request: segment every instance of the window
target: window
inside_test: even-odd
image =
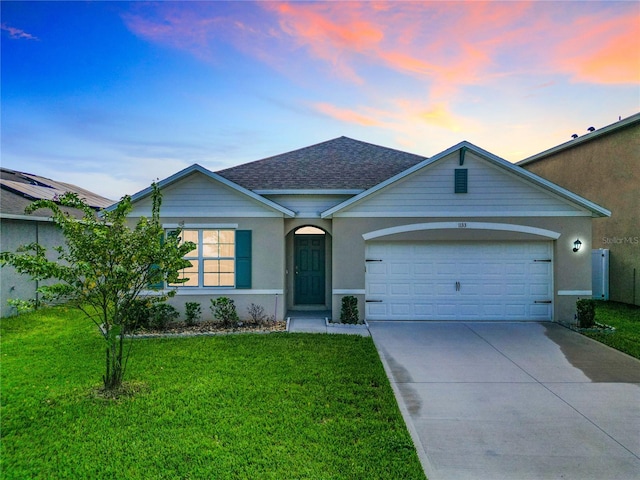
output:
[[[184,269],[180,274],[180,278],[188,278],[189,280],[182,284],[174,284],[174,286],[197,287],[234,287],[236,283],[236,231],[221,229],[184,229],[181,233],[181,240],[195,243],[197,247],[184,257],[191,262],[191,266]]]

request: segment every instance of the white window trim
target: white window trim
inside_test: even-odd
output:
[[[168,288],[190,291],[198,289],[218,290],[236,290],[235,280],[236,258],[235,252],[236,244],[235,233],[234,236],[234,257],[203,257],[203,230],[237,230],[239,224],[163,224],[163,228],[169,230],[179,228],[182,230],[195,230],[198,234],[198,248],[199,254],[197,258],[185,256],[185,260],[196,261],[198,265],[198,285],[192,286],[183,284],[179,285],[168,285]],[[227,260],[232,259],[234,263],[234,285],[208,286],[204,286],[204,262],[207,260],[217,260]]]

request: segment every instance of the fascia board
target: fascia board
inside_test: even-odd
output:
[[[265,190],[257,189],[252,192],[261,195],[356,195],[362,193],[365,189],[284,189],[280,190],[276,189],[267,189]]]
[[[53,222],[52,217],[33,216],[27,215],[0,213],[0,219],[21,220],[27,221],[48,222]]]

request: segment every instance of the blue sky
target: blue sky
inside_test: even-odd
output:
[[[1,146],[2,166],[74,183],[113,199],[133,193],[194,163],[216,170],[296,149],[343,135],[429,157],[465,139],[513,163],[587,132],[588,126],[603,127],[640,111],[640,2],[400,2],[0,2],[1,7]]]

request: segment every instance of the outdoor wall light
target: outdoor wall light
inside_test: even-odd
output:
[[[575,240],[573,244],[574,245],[573,252],[578,252],[580,249],[582,245],[582,242],[578,239]]]

